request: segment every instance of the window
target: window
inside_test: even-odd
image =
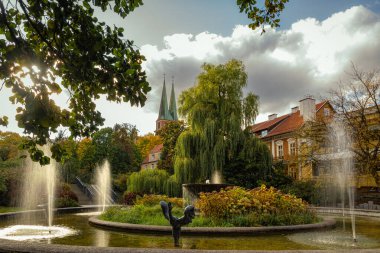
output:
[[[278,145],[277,146],[277,155],[279,159],[283,159],[283,146],[284,145],[280,144]]]
[[[317,166],[313,166],[312,169],[312,175],[315,177],[320,175],[321,168],[320,168]],[[323,169],[322,170],[323,172]]]
[[[288,170],[288,175],[294,179],[297,179],[297,171],[296,167],[289,167]]]
[[[330,114],[330,109],[328,108],[324,108],[324,116],[329,116]]]
[[[276,140],[276,154],[278,159],[283,159],[284,155],[283,141],[282,140],[278,140],[277,142]]]
[[[295,142],[291,142],[289,145],[289,147],[290,155],[294,156],[296,153],[296,143]]]
[[[268,131],[267,130],[263,130],[261,133],[261,137],[265,137],[268,133]]]
[[[155,154],[151,154],[151,159],[154,160],[155,158]]]

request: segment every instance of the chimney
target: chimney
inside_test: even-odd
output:
[[[296,107],[291,108],[291,112],[292,114],[297,112],[298,110],[299,112],[299,106],[294,106]]]
[[[277,114],[273,113],[275,114],[272,114],[268,116],[268,120],[272,120],[277,118]]]
[[[311,95],[307,96],[303,99],[299,101],[300,105],[300,115],[303,117],[304,121],[310,121],[314,120],[316,115],[315,100]]]

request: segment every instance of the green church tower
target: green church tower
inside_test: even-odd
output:
[[[172,82],[172,87],[170,99],[170,105],[168,106],[166,90],[165,76],[164,74],[164,78],[163,87],[160,105],[158,118],[156,121],[156,131],[162,128],[168,121],[177,120],[178,120],[176,102],[174,88],[174,79]]]
[[[176,101],[175,97],[174,84],[174,78],[172,78],[172,86],[171,95],[170,99],[169,112],[172,118],[172,120],[178,120],[177,111]]]

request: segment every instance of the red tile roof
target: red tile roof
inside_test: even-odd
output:
[[[152,154],[161,152],[162,148],[163,148],[163,144],[159,144],[155,146],[154,145],[153,149],[151,149],[149,153],[145,158],[142,163],[143,164],[145,164],[158,161],[159,159],[153,161],[149,161],[149,155]]]
[[[316,111],[318,111],[329,101],[325,100],[327,101],[323,101],[317,104],[316,105]]]
[[[259,132],[259,131],[267,129],[284,119],[289,116],[291,115],[289,114],[287,114],[276,118],[275,119],[266,121],[259,123],[256,124],[251,127],[251,131],[254,132]]]
[[[149,156],[150,155],[146,156],[142,163],[143,164],[149,163]]]
[[[301,127],[304,121],[303,122],[303,118],[300,114],[300,111],[298,111],[292,114],[282,122],[278,125],[265,136],[266,137],[291,132],[298,129],[300,127]]]
[[[252,132],[258,132],[258,131],[266,129],[278,122],[281,121],[278,125],[273,128],[265,137],[265,138],[271,136],[282,134],[294,131],[301,127],[304,123],[303,118],[300,114],[300,113],[299,109],[297,112],[289,114],[284,115],[273,120],[271,120],[259,123],[252,126]],[[319,111],[327,101],[323,101],[315,105],[316,107],[316,111]],[[278,120],[275,122],[276,119],[280,119]]]
[[[149,153],[151,154],[161,152],[162,148],[163,148],[163,144],[159,144],[153,147],[153,148]]]

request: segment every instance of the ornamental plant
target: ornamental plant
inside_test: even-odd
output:
[[[139,198],[137,197],[135,204],[135,205],[152,206],[158,205],[160,201],[171,202],[174,208],[175,205],[176,206],[182,208],[183,206],[183,199],[181,198],[172,198],[165,195],[156,195],[152,194],[148,195],[146,193],[143,197]]]
[[[229,219],[243,215],[281,215],[308,214],[311,212],[307,209],[308,204],[301,199],[289,194],[285,194],[278,190],[272,187],[269,188],[263,185],[261,187],[249,190],[239,187],[229,187],[218,192],[205,193],[201,193],[199,199],[196,203],[197,208],[199,208],[202,216],[210,218],[221,219]]]

